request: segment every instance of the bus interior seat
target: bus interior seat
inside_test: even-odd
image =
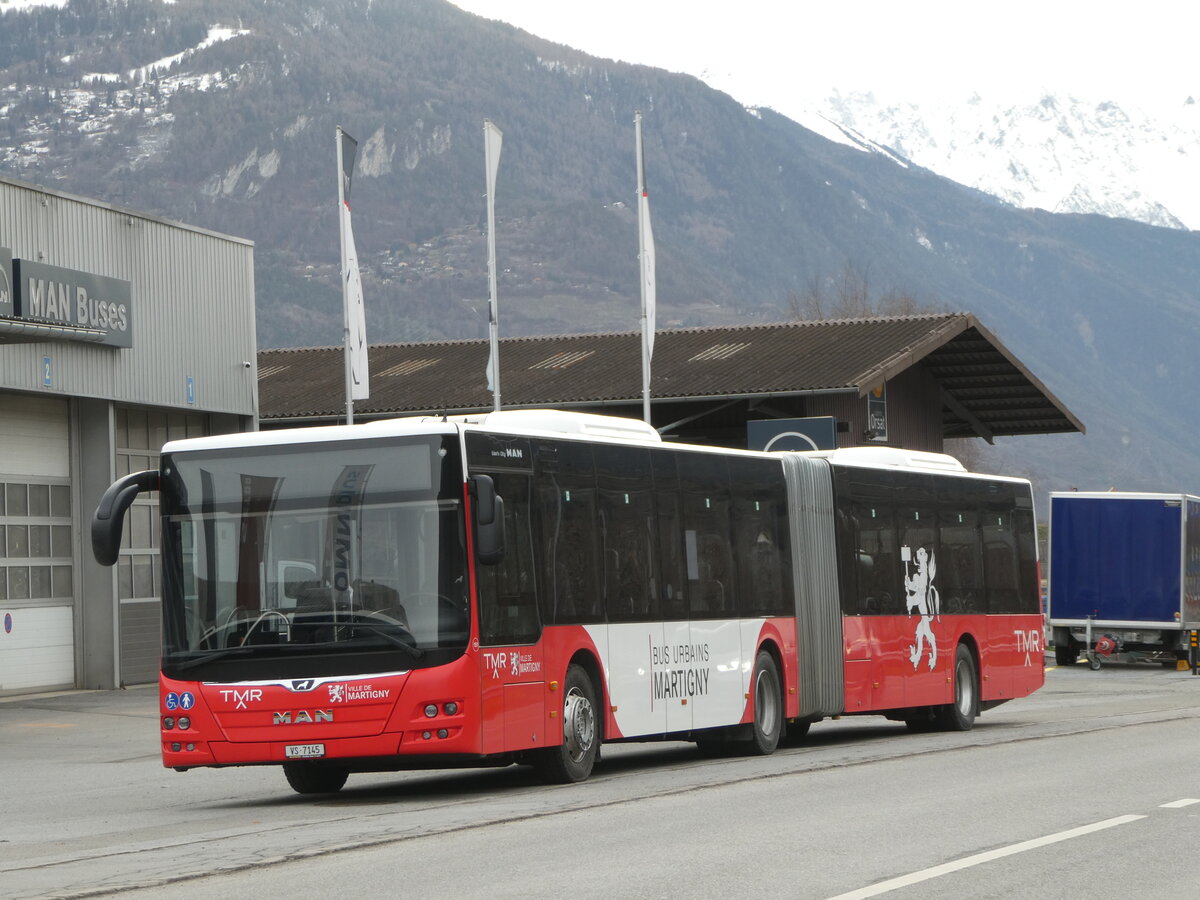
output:
[[[399,592],[389,586],[372,581],[355,580],[353,586],[355,605],[358,609],[368,612],[375,612],[390,617],[406,629],[409,628],[406,610],[400,600]]]
[[[298,643],[313,643],[327,639],[333,612],[333,596],[331,588],[321,585],[319,581],[311,580],[298,585],[295,592],[296,602],[291,631],[291,641]]]

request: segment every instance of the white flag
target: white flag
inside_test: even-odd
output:
[[[487,192],[488,260],[489,282],[489,357],[487,367],[487,386],[495,398],[495,408],[499,409],[498,330],[497,288],[494,222],[494,204],[495,186],[502,146],[503,133],[490,121],[485,119],[484,125]]]
[[[353,400],[369,399],[368,347],[366,338],[364,298],[351,223],[350,188],[357,146],[357,141],[339,129],[342,185],[341,207],[339,221],[342,255],[342,268],[344,311],[348,340],[346,350],[349,359],[350,381],[350,395]]]
[[[344,267],[344,297],[349,335],[348,351],[350,356],[351,390],[352,400],[369,399],[369,378],[367,341],[365,331],[365,312],[363,292],[351,224],[351,215],[348,203],[343,203],[341,226],[345,258]]]
[[[656,297],[655,274],[655,252],[648,197],[648,193],[644,188],[639,198],[640,246],[641,274],[643,289],[643,300],[646,323],[645,355],[647,365],[652,357],[655,329],[655,305]]]

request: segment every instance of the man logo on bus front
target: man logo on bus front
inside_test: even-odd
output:
[[[936,560],[924,547],[917,547],[914,573],[909,574],[909,564],[913,560],[910,546],[902,546],[901,557],[905,565],[906,608],[910,616],[915,611],[919,616],[914,638],[915,643],[910,645],[910,661],[917,670],[927,640],[929,645],[929,671],[935,668],[937,656],[936,642],[931,626],[932,620],[938,616],[939,593],[932,583],[936,573]]]

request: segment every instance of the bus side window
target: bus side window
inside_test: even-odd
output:
[[[858,586],[859,578],[859,560],[860,554],[858,534],[851,503],[841,492],[845,483],[842,472],[835,470],[835,494],[836,550],[840,604],[843,615],[852,616],[860,615]],[[805,565],[804,555],[793,563],[797,566]]]
[[[989,509],[983,513],[984,566],[988,587],[988,612],[995,614],[1014,613],[1019,611],[1018,572],[1018,560],[1016,538],[1014,533],[1011,512],[1007,510]]]
[[[663,619],[674,621],[687,620],[688,605],[685,587],[684,540],[675,451],[657,450],[651,453],[655,490],[655,517],[658,535],[659,562],[657,595]]]
[[[891,509],[882,504],[869,501],[855,505],[854,511],[857,527],[858,610],[861,615],[903,615],[903,596],[900,591],[901,583],[899,576],[903,565],[897,543],[896,532]]]
[[[1018,598],[1013,612],[1026,613],[1042,613],[1041,598],[1041,589],[1038,577],[1036,534],[1031,497],[1028,509],[1020,508],[1013,511],[1013,522],[1016,535],[1019,563]]]
[[[787,490],[781,467],[774,461],[733,457],[728,460],[731,483],[734,487],[733,512],[734,545],[739,578],[738,591],[742,614],[749,616],[789,615],[794,613],[790,560],[790,541],[785,510]]]
[[[538,639],[541,629],[538,610],[531,514],[529,477],[523,474],[491,472],[497,491],[504,500],[505,555],[498,565],[475,567],[478,586],[481,644],[488,646],[496,646],[531,643]]]
[[[535,454],[538,487],[537,498],[540,529],[541,570],[544,574],[543,597],[543,617],[547,624],[586,624],[604,622],[604,599],[600,572],[597,494],[591,445],[569,441],[542,441],[537,443]]]
[[[739,505],[743,510],[735,510],[737,557],[741,562],[739,592],[743,605],[743,613],[747,615],[779,615],[784,608],[785,586],[782,557],[777,534],[772,526],[771,515],[757,516],[752,514],[768,504],[766,500],[749,500]]]
[[[714,454],[682,453],[678,457],[684,519],[686,564],[690,610],[693,618],[728,618],[736,615],[736,575],[732,550],[731,500],[725,458]]]
[[[602,581],[608,621],[650,621],[660,618],[653,575],[653,561],[657,552],[649,450],[597,444],[594,448],[597,478],[600,535],[602,544]]]
[[[944,509],[940,515],[940,549],[937,579],[941,596],[942,611],[949,614],[986,614],[987,606],[983,586],[983,561],[978,516],[973,510]]]

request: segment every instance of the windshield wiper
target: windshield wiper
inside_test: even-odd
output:
[[[202,665],[232,656],[245,655],[259,648],[248,646],[237,646],[208,651],[195,651],[204,655],[194,656],[181,662],[170,662],[169,658],[163,661],[169,664],[174,671],[186,671],[196,667]]]
[[[295,641],[296,632],[331,629],[335,635],[350,635],[353,640],[355,630],[364,628],[393,646],[407,652],[415,659],[420,659],[425,652],[409,638],[404,637],[408,632],[396,623],[379,621],[350,614],[343,618],[318,617],[307,616],[302,619],[298,618],[292,622],[293,641],[279,646],[292,646],[299,645],[311,647],[344,647],[346,641],[321,639],[313,641]]]
[[[312,642],[300,641],[289,641],[277,644],[249,644],[210,650],[196,650],[183,660],[177,662],[172,659],[179,654],[173,654],[163,660],[176,672],[184,672],[206,664],[237,656],[258,655],[264,653],[272,655],[301,651],[306,653],[319,649],[339,650],[346,651],[354,648],[345,646],[349,642],[320,640]],[[423,658],[425,651],[394,632],[394,625],[365,621],[340,622],[330,619],[318,620],[308,619],[302,624],[306,627],[335,627],[339,629],[368,629],[374,637],[380,637],[394,647],[403,650],[415,659]]]
[[[279,644],[248,644],[210,650],[185,651],[187,658],[180,661],[175,661],[182,653],[172,654],[163,659],[164,665],[169,665],[173,671],[186,671],[213,662],[236,656],[258,655],[264,653],[279,655],[305,648],[320,645],[306,644],[283,643]]]
[[[387,624],[359,620],[348,623],[344,623],[340,626],[351,629],[364,628],[370,629],[378,636],[383,638],[394,646],[405,650],[411,654],[415,659],[419,659],[424,655],[424,651],[411,642],[394,633],[394,627]]]

